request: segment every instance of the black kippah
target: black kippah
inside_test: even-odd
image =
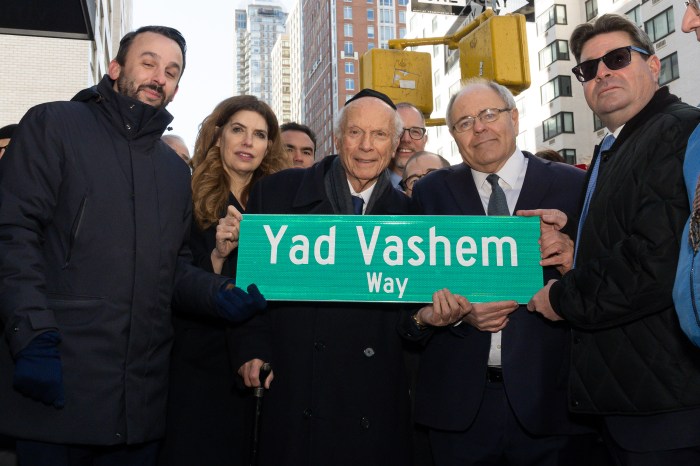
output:
[[[396,106],[388,96],[382,93],[369,88],[365,88],[356,94],[350,99],[346,101],[345,106],[352,102],[361,98],[368,97],[373,97],[381,100],[386,103],[392,108],[396,111]]]

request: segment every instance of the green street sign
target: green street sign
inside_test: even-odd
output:
[[[539,246],[539,218],[471,216],[272,215],[245,214],[241,224],[237,271],[237,285],[243,287],[254,282],[268,300],[386,302],[431,302],[434,291],[444,288],[465,296],[473,303],[512,299],[525,304],[543,285]]]

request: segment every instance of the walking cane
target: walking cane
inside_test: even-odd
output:
[[[260,429],[261,419],[262,403],[265,390],[264,385],[271,372],[271,365],[268,363],[264,363],[261,367],[259,375],[260,382],[260,386],[253,389],[253,395],[255,398],[255,408],[250,457],[250,466],[257,466],[258,462],[258,449]]]

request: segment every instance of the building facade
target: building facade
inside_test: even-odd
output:
[[[285,32],[285,24],[287,16],[281,5],[274,1],[259,0],[247,6],[245,10],[238,9],[235,13],[235,27],[236,81],[235,86],[237,94],[247,94],[254,95],[269,104],[272,104],[272,50],[278,37]]]
[[[30,31],[25,35],[0,33],[0,50],[2,50],[2,65],[0,74],[0,126],[18,122],[28,109],[40,103],[61,100],[69,100],[80,90],[95,84],[107,73],[109,61],[116,55],[120,38],[132,28],[132,0],[95,0],[95,13],[92,27],[94,38],[90,39],[65,37],[53,37],[50,33],[40,32],[35,35]]]
[[[366,51],[375,47],[387,48],[390,39],[403,37],[406,33],[406,17],[408,0],[302,0],[303,50],[302,55],[303,121],[317,133],[317,153],[321,157],[335,152],[332,137],[334,119],[345,102],[360,90],[359,58]]]
[[[271,103],[271,107],[275,113],[280,125],[292,121],[292,113],[291,104],[292,96],[290,87],[291,83],[290,42],[288,34],[282,34],[278,38],[272,50],[271,59],[272,98]]]
[[[586,104],[582,87],[570,71],[577,63],[569,50],[568,39],[576,26],[606,13],[626,14],[650,35],[662,65],[660,82],[686,102],[697,105],[700,98],[693,84],[694,77],[700,75],[700,50],[694,37],[682,33],[680,26],[685,9],[684,3],[671,0],[537,0],[534,4],[533,21],[527,23],[527,31],[531,80],[531,87],[515,97],[520,117],[520,125],[517,143],[521,149],[533,152],[543,149],[555,149],[570,163],[590,163],[595,146],[605,134],[605,130]],[[415,48],[432,54],[434,105],[433,118],[443,118],[450,98],[461,86],[461,78],[456,53],[445,46]],[[412,14],[409,19],[409,37],[439,37],[456,31],[461,24],[471,19],[452,16],[428,14]],[[453,163],[462,161],[457,148],[445,126],[429,128],[428,149],[441,154]]]

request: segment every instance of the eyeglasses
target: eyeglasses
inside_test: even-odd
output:
[[[695,10],[696,14],[700,14],[700,0],[687,0],[684,2],[687,8],[689,6],[691,7]]]
[[[511,111],[511,108],[505,108],[501,109],[495,108],[487,108],[478,113],[476,116],[466,116],[457,121],[452,127],[455,132],[460,133],[467,131],[472,128],[477,118],[483,123],[488,124],[495,122],[499,118],[501,113],[504,112]]]
[[[649,56],[651,54],[647,51],[638,47],[630,45],[631,46],[622,47],[611,51],[599,58],[589,60],[579,63],[576,67],[572,68],[572,72],[580,82],[588,82],[596,77],[600,60],[611,70],[620,70],[631,64],[631,51],[633,50],[641,54]]]
[[[405,191],[412,190],[414,185],[417,181],[425,176],[430,173],[438,169],[428,169],[425,173],[421,174],[415,174],[408,177],[406,179],[399,182],[400,187]]]
[[[8,145],[0,146],[0,152],[4,152],[9,145],[10,144],[6,144]]]
[[[427,132],[426,128],[420,127],[411,127],[409,128],[404,128],[402,134],[402,136],[405,132],[409,132],[408,133],[411,138],[411,139],[418,140],[422,139],[426,133]]]

